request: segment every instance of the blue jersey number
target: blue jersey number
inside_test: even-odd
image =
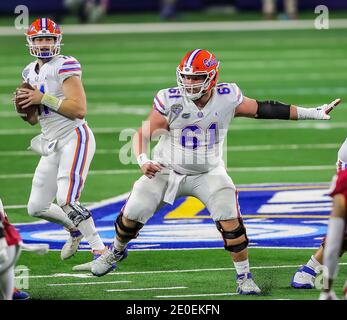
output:
[[[203,137],[203,129],[196,125],[189,125],[182,129],[181,140],[181,145],[185,148],[196,150],[195,149],[202,144],[200,142]],[[206,136],[208,140],[208,148],[212,148],[215,143],[216,145],[218,138],[217,140],[218,128],[217,123],[212,123],[208,128],[206,132]]]

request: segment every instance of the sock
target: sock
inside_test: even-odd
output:
[[[235,262],[234,260],[234,264],[236,271],[238,275],[248,273],[250,272],[249,261],[247,258],[246,260],[239,262]]]
[[[105,247],[97,231],[92,217],[91,217],[86,220],[81,221],[78,226],[79,231],[81,232],[85,239],[89,244],[94,252],[95,249],[96,250],[100,251],[105,249]]]
[[[313,270],[317,273],[317,270],[318,272],[321,266],[321,264],[317,261],[313,255],[312,255],[308,262],[307,262],[306,266],[307,266]]]
[[[115,249],[120,252],[121,252],[126,248],[128,243],[120,242],[115,236],[114,240],[114,244],[113,242],[114,249]]]
[[[330,217],[328,228],[326,241],[325,248],[323,256],[323,263],[328,269],[328,273],[329,279],[334,279],[337,273],[339,256],[341,249],[343,239],[345,223],[344,219],[340,217]]]
[[[51,204],[50,208],[46,211],[41,212],[39,213],[39,217],[45,220],[62,225],[69,230],[74,229],[75,227],[73,223],[68,217],[64,211],[59,206],[55,204]]]

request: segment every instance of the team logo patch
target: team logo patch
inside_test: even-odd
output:
[[[189,113],[183,113],[182,116],[182,118],[186,119],[190,118],[191,114]]]
[[[183,108],[184,107],[180,104],[175,104],[171,106],[171,109],[174,114],[178,115],[182,112]]]
[[[304,185],[255,185],[239,186],[239,203],[246,227],[251,247],[287,247],[318,248],[326,232],[331,206],[331,199],[328,195],[328,184],[314,185]],[[153,216],[141,230],[140,235],[129,243],[129,249],[168,249],[191,248],[223,248],[223,242],[219,233],[205,206],[198,199],[191,197],[181,197],[175,201],[174,205],[165,205]],[[48,243],[51,249],[61,249],[68,237],[68,233],[57,224],[48,223],[22,224],[16,224],[25,243]],[[125,194],[116,198],[106,200],[90,207],[97,229],[104,242],[108,244],[113,241],[114,233],[114,222],[129,195]],[[86,242],[82,242],[80,248],[90,249]]]

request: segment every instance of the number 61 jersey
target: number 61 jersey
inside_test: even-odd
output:
[[[243,96],[241,91],[235,83],[219,83],[212,91],[212,96],[204,108],[200,109],[190,100],[180,93],[179,88],[173,88],[160,90],[154,99],[153,107],[166,118],[169,126],[169,131],[165,134],[161,136],[159,141],[153,151],[153,160],[154,160],[182,174],[192,175],[207,172],[218,166],[224,166],[223,153],[223,146],[230,122],[234,117],[235,113],[235,109],[243,100]]]
[[[22,73],[22,80],[29,83],[33,86],[35,86],[43,93],[47,93],[61,99],[65,99],[62,86],[64,81],[68,78],[74,76],[81,77],[82,72],[80,64],[73,56],[67,56],[59,55],[54,57],[43,65],[37,73],[37,61],[33,61],[25,67]],[[51,110],[45,106],[41,106],[39,113],[39,121],[45,138],[52,140],[59,138],[63,138],[76,128],[84,123],[84,120],[78,119],[73,120]]]

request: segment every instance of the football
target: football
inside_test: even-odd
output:
[[[16,91],[15,101],[15,105],[17,113],[19,113],[23,120],[27,120],[37,111],[40,106],[39,104],[29,106],[28,108],[22,109],[22,107],[18,104],[25,99],[22,99],[17,97],[17,93]],[[34,89],[29,83],[25,82],[19,86],[19,89],[24,88],[34,90]]]

